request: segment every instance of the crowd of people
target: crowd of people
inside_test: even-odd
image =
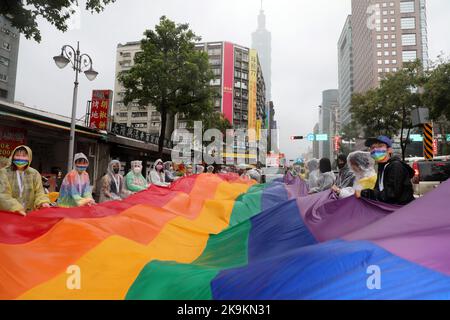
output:
[[[369,152],[356,151],[346,156],[341,154],[337,159],[338,174],[333,173],[330,159],[326,158],[309,160],[306,164],[307,171],[299,165],[294,165],[293,172],[306,180],[311,194],[331,189],[340,198],[346,198],[354,195],[358,198],[365,198],[386,203],[404,205],[414,200],[412,182],[415,171],[393,154],[392,143],[388,137],[381,136],[365,141]],[[32,150],[26,146],[19,146],[11,154],[10,165],[0,170],[0,210],[15,212],[25,215],[31,211],[54,206],[69,208],[95,205],[89,174],[89,159],[82,153],[77,153],[74,158],[74,167],[64,178],[58,173],[58,190],[57,197],[53,199],[48,192],[49,187],[48,180],[42,178],[39,172],[31,167],[32,159]],[[203,165],[177,164],[159,159],[154,162],[149,175],[145,178],[142,173],[142,161],[132,161],[130,171],[123,177],[121,173],[122,166],[119,160],[113,160],[108,164],[107,173],[101,178],[99,197],[99,203],[124,199],[133,194],[147,189],[151,185],[167,187],[181,177],[204,173],[234,173],[245,179],[253,179],[260,183],[265,182],[260,162],[255,166],[244,164],[235,166]]]
[[[310,193],[315,193],[330,189],[340,198],[346,198],[354,195],[358,198],[363,198],[391,204],[405,205],[414,200],[414,194],[411,180],[414,176],[414,172],[412,168],[401,160],[398,156],[393,156],[392,142],[388,137],[384,136],[378,136],[380,137],[368,139],[365,144],[369,151],[356,151],[351,153],[347,156],[343,155],[338,156],[337,161],[338,172],[337,176],[332,172],[330,160],[326,158],[309,160],[306,164],[308,171],[307,181]]]
[[[36,170],[31,167],[32,161],[32,150],[27,146],[18,146],[11,154],[9,165],[0,170],[0,211],[16,212],[25,215],[29,212],[40,209],[55,206],[67,208],[89,206],[96,205],[88,172],[89,168],[89,159],[82,153],[77,153],[74,157],[74,168],[63,177],[61,170],[57,175],[55,192],[49,193],[50,185],[48,179],[44,177]],[[124,177],[122,173],[122,163],[117,160],[112,160],[107,167],[106,174],[101,178],[98,203],[124,199],[133,194],[147,189],[152,185],[163,187],[168,187],[181,177],[204,173],[212,174],[233,172],[244,178],[254,179],[261,183],[261,173],[260,166],[240,166],[196,165],[195,167],[190,164],[176,164],[170,161],[164,162],[160,158],[154,162],[149,175],[145,178],[142,172],[143,168],[142,161],[132,161],[130,165],[131,169]]]

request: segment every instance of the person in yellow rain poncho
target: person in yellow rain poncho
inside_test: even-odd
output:
[[[22,145],[16,148],[11,155],[11,163],[6,167],[0,170],[0,210],[20,213],[25,216],[28,212],[38,209],[50,207],[50,201],[44,190],[42,183],[42,177],[38,171],[30,167],[32,160],[32,152],[30,148]]]

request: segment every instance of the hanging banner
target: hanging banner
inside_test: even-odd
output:
[[[103,130],[107,130],[109,115],[110,110],[111,110],[113,94],[112,95],[112,90],[94,90],[92,94],[91,110],[90,119],[90,128],[94,129]]]
[[[222,112],[225,118],[229,120],[230,124],[233,125],[233,98],[234,76],[234,45],[228,42],[224,43],[223,68],[223,83],[222,106]]]
[[[5,126],[0,126],[0,157],[6,158],[10,157],[12,151],[17,147],[21,145],[26,145],[26,139],[27,131],[24,129],[17,128]]]
[[[255,49],[251,49],[249,55],[249,85],[248,108],[248,129],[250,133],[256,131],[256,121],[257,99],[257,75],[258,61],[257,52]],[[249,141],[254,142],[256,137],[249,133]]]

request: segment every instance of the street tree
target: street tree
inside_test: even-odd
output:
[[[75,13],[74,6],[78,6],[78,0],[55,0],[51,1],[33,0],[2,0],[0,3],[0,14],[9,18],[13,26],[17,28],[20,32],[24,34],[27,39],[33,39],[39,43],[41,40],[41,34],[37,22],[38,18],[43,18],[53,25],[59,30],[65,32],[68,28],[67,22]],[[99,13],[104,10],[105,6],[117,0],[87,0],[84,8],[92,13]]]
[[[161,126],[158,146],[161,157],[165,138],[170,138],[170,133],[165,132],[169,118],[169,125],[173,124],[173,117],[178,113],[182,114],[185,118],[194,120],[199,119],[207,112],[212,110],[213,89],[211,88],[210,83],[214,76],[211,70],[207,53],[200,50],[195,49],[195,43],[201,40],[190,28],[188,24],[177,24],[163,15],[159,24],[155,26],[155,30],[148,30],[144,32],[145,37],[141,42],[141,52],[135,56],[134,65],[131,69],[123,72],[118,76],[125,89],[124,102],[127,106],[131,102],[135,102],[142,106],[153,105],[161,115]]]
[[[353,95],[351,111],[355,120],[364,127],[367,136],[385,135],[394,136],[400,133],[400,142],[403,158],[405,158],[406,148],[410,142],[409,138],[412,127],[411,118],[411,113],[414,108],[422,105],[422,89],[426,81],[426,77],[423,72],[421,62],[417,61],[405,64],[403,68],[397,72],[388,74],[381,81],[379,87],[371,90],[364,94]]]

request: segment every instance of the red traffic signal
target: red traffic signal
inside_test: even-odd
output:
[[[301,140],[305,138],[302,136],[291,136],[290,139],[293,140]]]

